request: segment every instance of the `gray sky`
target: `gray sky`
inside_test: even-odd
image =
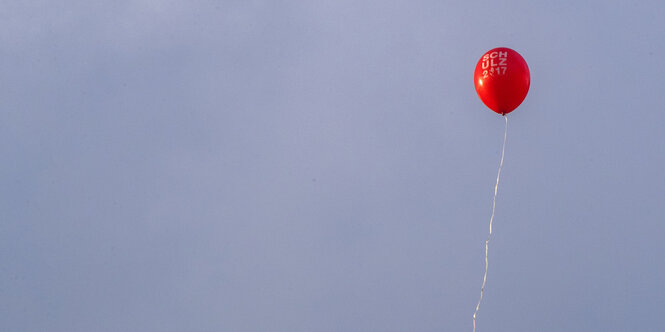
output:
[[[662,331],[664,290],[665,114],[662,107],[665,45],[664,3],[657,1],[462,2],[424,1],[34,1],[4,1],[0,5],[0,242],[0,331],[471,331],[471,318],[482,280],[484,247],[503,132],[503,118],[484,107],[474,92],[472,75],[477,60],[488,49],[503,45],[519,51],[530,65],[532,85],[525,102],[509,116],[508,142],[497,204],[487,288],[478,319],[478,331]]]

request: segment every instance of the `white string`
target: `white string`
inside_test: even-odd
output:
[[[492,229],[493,221],[495,213],[496,199],[498,191],[499,181],[504,159],[504,157],[506,142],[508,126],[508,119],[504,114],[505,122],[505,127],[503,143],[500,162],[498,169],[495,188],[494,189],[494,194],[492,202],[492,210],[489,225],[489,234],[486,241],[485,246],[485,269],[484,273],[483,280],[480,292],[480,296],[473,315],[473,332],[477,331],[476,330],[476,319],[479,308],[482,300],[487,278],[488,262],[488,252],[489,244],[492,233]]]

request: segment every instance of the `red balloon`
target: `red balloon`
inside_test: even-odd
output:
[[[476,92],[485,105],[497,113],[504,115],[509,113],[518,107],[525,98],[528,92],[530,84],[530,73],[526,62],[520,54],[510,48],[501,47],[490,50],[483,55],[477,63],[474,74],[474,81]]]

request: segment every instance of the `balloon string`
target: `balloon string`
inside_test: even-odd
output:
[[[492,203],[492,210],[489,225],[489,234],[485,243],[485,267],[482,285],[480,291],[480,296],[473,315],[473,332],[477,331],[476,330],[476,319],[477,315],[483,296],[484,290],[486,285],[488,266],[488,252],[489,244],[492,233],[492,229],[493,221],[495,213],[496,199],[498,191],[499,181],[504,159],[505,150],[508,126],[508,119],[504,114],[505,122],[505,129],[500,161],[498,169],[496,181]]]

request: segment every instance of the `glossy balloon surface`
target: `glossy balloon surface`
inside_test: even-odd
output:
[[[500,47],[486,52],[477,63],[474,74],[474,84],[478,95],[484,104],[495,112],[504,115],[510,113],[520,105],[525,98],[528,92],[530,84],[530,73],[526,62],[520,54],[510,48]]]

